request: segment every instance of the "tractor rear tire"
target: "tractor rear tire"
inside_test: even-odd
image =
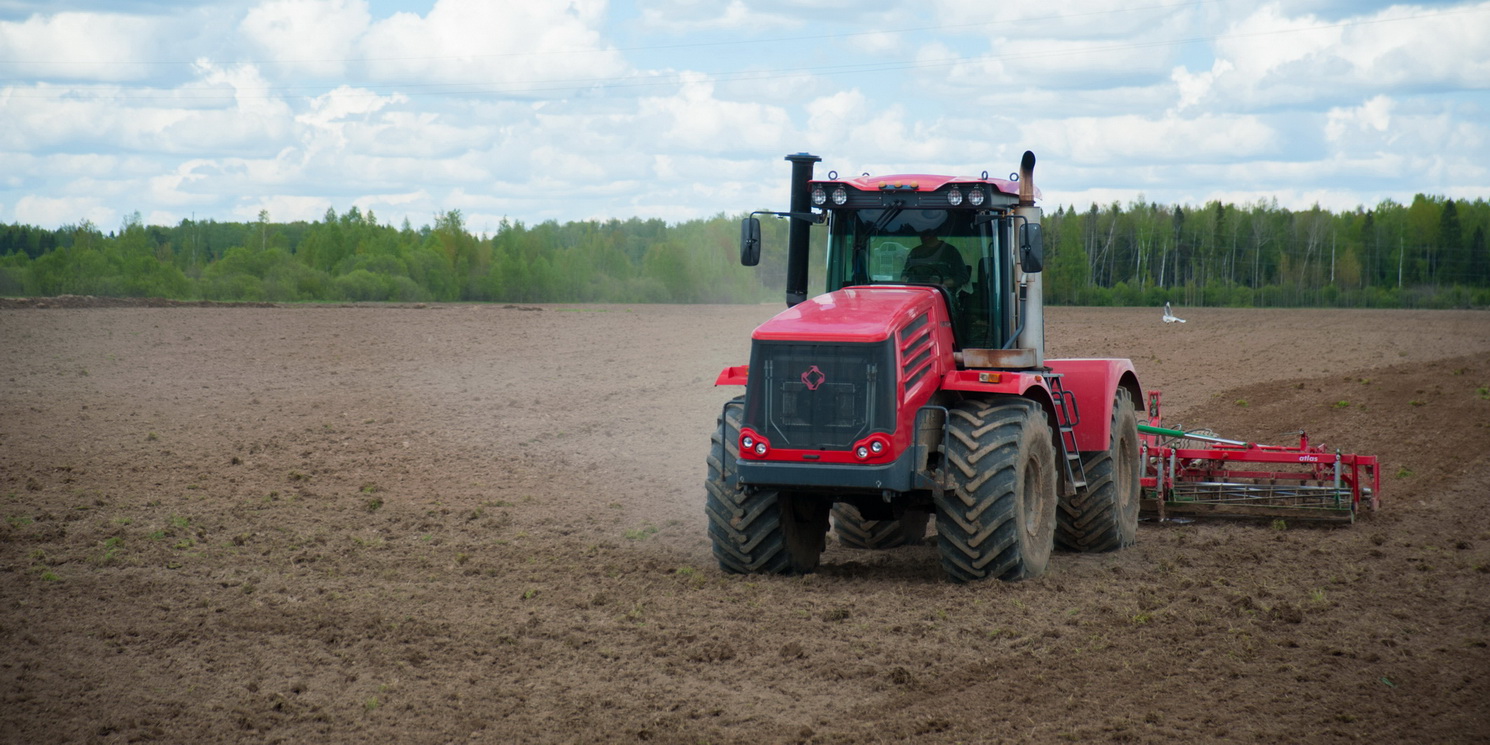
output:
[[[839,543],[848,548],[870,550],[882,550],[908,545],[919,545],[924,542],[930,513],[922,511],[907,511],[900,520],[865,520],[858,509],[851,504],[839,503],[832,507],[832,521]]]
[[[1034,578],[1046,572],[1052,550],[1057,508],[1057,474],[1052,432],[1043,408],[1029,399],[1013,398],[962,402],[951,409],[944,444],[943,489],[936,498],[938,547],[944,572],[956,583],[995,578],[1012,581]]]
[[[1113,402],[1110,445],[1107,450],[1083,454],[1082,459],[1088,484],[1061,501],[1056,532],[1056,546],[1062,550],[1085,552],[1107,552],[1133,545],[1136,541],[1139,510],[1141,466],[1136,411],[1130,392],[1120,387]]]
[[[706,486],[706,511],[714,556],[723,572],[739,574],[799,574],[813,571],[818,565],[825,544],[830,505],[826,501],[800,497],[784,491],[762,489],[750,490],[731,483],[731,473],[738,458],[739,427],[743,409],[738,397],[727,406],[711,439]]]

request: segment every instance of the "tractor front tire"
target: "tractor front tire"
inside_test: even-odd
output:
[[[1082,459],[1088,484],[1060,502],[1055,544],[1062,550],[1085,552],[1108,552],[1132,545],[1136,542],[1139,508],[1141,467],[1136,411],[1130,392],[1120,387],[1113,402],[1110,445],[1107,450],[1083,454]]]
[[[1052,550],[1057,507],[1057,476],[1052,431],[1042,408],[1029,399],[965,400],[951,409],[944,443],[943,488],[936,500],[938,546],[943,570],[956,583],[995,578],[1012,581],[1034,578],[1046,572]]]
[[[750,490],[732,482],[731,474],[738,458],[739,427],[743,408],[741,399],[737,398],[726,407],[711,440],[706,485],[706,513],[709,520],[708,530],[716,560],[723,572],[739,574],[799,574],[814,571],[825,547],[830,505],[825,501],[799,497],[789,492],[764,489]]]
[[[858,509],[851,504],[839,503],[832,507],[832,521],[839,543],[848,548],[870,550],[882,550],[908,545],[919,545],[924,542],[930,515],[923,511],[907,511],[900,520],[865,520]]]

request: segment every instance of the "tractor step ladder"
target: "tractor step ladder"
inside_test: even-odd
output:
[[[1065,458],[1064,469],[1069,482],[1077,489],[1085,488],[1087,484],[1087,477],[1074,432],[1081,418],[1074,393],[1064,390],[1061,374],[1045,373],[1054,401],[1058,427]]]

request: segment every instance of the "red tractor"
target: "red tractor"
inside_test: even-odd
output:
[[[760,213],[789,219],[786,310],[754,329],[750,365],[725,368],[715,384],[744,386],[745,393],[723,405],[708,460],[706,509],[714,555],[725,572],[795,574],[816,569],[831,525],[842,545],[870,549],[922,542],[933,514],[941,565],[953,581],[1028,579],[1045,572],[1053,548],[1108,552],[1134,543],[1140,502],[1141,457],[1136,408],[1145,397],[1129,359],[1045,359],[1041,274],[1043,255],[1033,153],[1025,152],[1018,174],[1007,179],[914,175],[813,179],[817,155],[792,154],[790,212],[754,212],[742,224],[742,264],[760,261]],[[827,225],[826,293],[807,299],[810,226]]]

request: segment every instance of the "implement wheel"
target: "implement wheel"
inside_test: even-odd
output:
[[[850,504],[838,503],[832,507],[832,521],[839,543],[848,548],[872,550],[881,550],[907,545],[919,545],[924,541],[930,514],[922,511],[907,511],[900,520],[865,520],[857,508]]]
[[[1052,549],[1057,506],[1057,477],[1052,432],[1043,410],[1031,400],[1013,398],[988,401],[965,401],[950,409],[944,452],[944,490],[936,501],[938,546],[944,571],[956,583],[994,578],[1013,581],[1037,577],[1046,571]]]
[[[706,511],[714,554],[722,571],[739,574],[799,574],[815,570],[824,551],[830,505],[824,501],[798,497],[789,492],[773,490],[747,490],[733,484],[733,470],[738,457],[739,428],[743,409],[743,398],[736,398],[726,407],[711,441],[706,484]]]
[[[1133,545],[1136,540],[1139,508],[1141,466],[1136,414],[1130,391],[1119,387],[1113,404],[1110,445],[1107,450],[1084,454],[1082,458],[1088,482],[1087,486],[1061,501],[1056,530],[1056,545],[1063,550],[1086,552],[1106,552]]]

